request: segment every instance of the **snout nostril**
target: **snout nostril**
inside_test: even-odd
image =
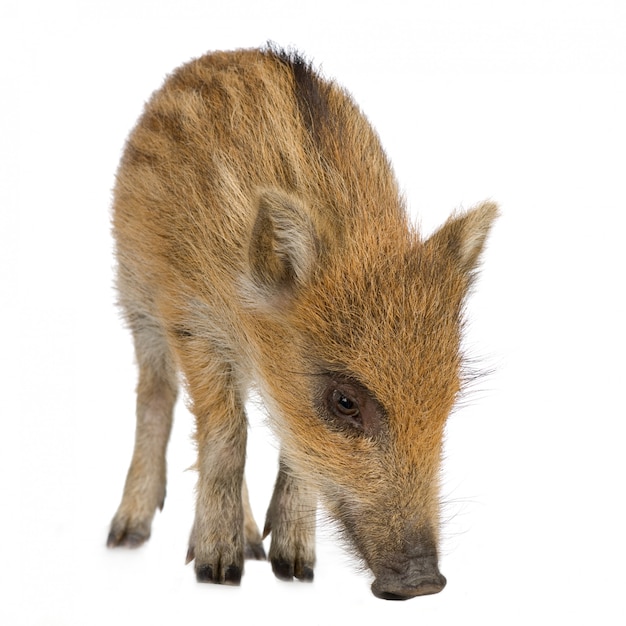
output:
[[[378,593],[374,592],[374,594],[379,598],[387,600],[392,600],[401,601],[406,600],[412,597],[408,595],[399,595],[394,593],[388,592],[383,592]]]
[[[442,591],[445,586],[447,581],[444,576],[440,575],[434,579],[429,581],[425,581],[419,584],[416,588],[416,595],[429,595],[438,593]]]
[[[438,575],[420,580],[411,585],[404,585],[400,583],[392,581],[381,582],[377,580],[371,585],[372,592],[376,597],[387,600],[404,600],[419,596],[436,594],[443,590],[446,584],[446,579],[443,575],[439,574]]]

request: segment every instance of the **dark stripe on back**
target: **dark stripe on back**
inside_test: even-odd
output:
[[[303,122],[317,145],[322,145],[324,136],[329,131],[333,121],[330,114],[329,101],[329,96],[331,89],[331,85],[320,78],[313,68],[311,63],[296,51],[279,48],[270,43],[267,49],[269,53],[291,69],[294,79],[296,100]]]

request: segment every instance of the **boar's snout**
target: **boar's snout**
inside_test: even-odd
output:
[[[408,561],[404,560],[401,564],[390,564],[379,571],[376,578],[371,587],[373,594],[378,598],[390,600],[404,600],[418,596],[438,593],[446,586],[446,578],[439,572],[436,555],[431,557],[419,557]]]

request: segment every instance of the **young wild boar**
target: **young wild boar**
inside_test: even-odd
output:
[[[261,536],[251,514],[244,477],[247,425],[244,404],[251,387],[261,395],[281,445],[279,470],[262,537],[271,534],[269,558],[277,578],[313,579],[315,510],[319,499],[375,576],[371,591],[380,598],[403,599],[441,591],[446,581],[438,570],[439,478],[443,427],[460,390],[462,359],[459,345],[464,301],[497,208],[489,202],[451,219],[425,242],[411,226],[394,175],[373,129],[345,90],[319,76],[299,55],[269,48],[210,54],[184,65],[153,95],[127,144],[117,177],[113,221],[117,249],[119,302],[133,335],[139,370],[136,441],[121,503],[111,525],[108,546],[136,546],[148,539],[155,510],[163,506],[166,478],[165,454],[177,391],[177,371],[182,372],[196,424],[198,486],[196,512],[188,550],[198,581],[239,584],[245,557],[265,558]]]

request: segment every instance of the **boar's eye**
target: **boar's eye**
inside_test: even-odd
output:
[[[370,436],[376,436],[380,431],[383,411],[379,403],[365,387],[350,378],[338,375],[330,375],[327,380],[322,393],[321,413],[339,428],[343,430],[347,428],[351,431],[359,431]]]
[[[352,399],[346,395],[339,389],[335,389],[332,394],[332,411],[341,416],[345,416],[353,419],[357,419],[360,413],[358,405],[355,400]]]

